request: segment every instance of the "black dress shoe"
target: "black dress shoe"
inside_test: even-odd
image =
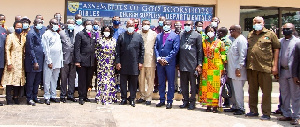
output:
[[[145,102],[145,100],[141,98],[137,100],[136,99],[136,103],[141,103]]]
[[[229,109],[224,109],[224,112],[234,112],[238,110],[236,109],[231,108]]]
[[[189,104],[188,102],[184,102],[183,105],[178,106],[181,108],[186,108],[190,105]]]
[[[57,86],[56,90],[60,90],[62,88],[59,86]]]
[[[35,102],[32,100],[28,100],[30,101],[27,101],[28,106],[29,105],[36,106]]]
[[[246,113],[242,110],[238,110],[240,109],[236,110],[233,114],[234,115],[242,115]]]
[[[172,107],[172,103],[167,103],[166,108],[167,109],[171,109]]]
[[[82,105],[85,103],[84,99],[79,99],[79,104]]]
[[[7,105],[12,105],[13,103],[13,101],[11,100],[5,100],[7,101]]]
[[[76,102],[78,101],[74,98],[68,98],[66,99],[74,102]]]
[[[82,100],[86,101],[84,102],[91,102],[90,99],[86,98]]]
[[[66,103],[66,99],[64,98],[60,98],[60,102]]]
[[[59,103],[60,101],[58,99],[54,98],[50,98],[51,103],[52,102]]]
[[[187,109],[190,110],[194,110],[195,109],[195,105],[192,104],[191,103]]]
[[[127,104],[127,100],[123,99],[122,99],[120,103],[120,105],[126,105]]]
[[[18,98],[13,98],[15,104],[17,104],[17,105],[21,103],[19,101]]]
[[[151,105],[151,101],[146,101],[145,104],[147,105]]]
[[[39,99],[35,99],[33,100],[35,103],[42,104],[44,103]]]
[[[156,103],[156,107],[160,107],[166,104],[165,103],[161,102],[157,104]]]
[[[133,107],[135,107],[135,101],[130,101],[130,105]]]
[[[46,105],[50,105],[50,100],[49,99],[45,99],[45,103]]]

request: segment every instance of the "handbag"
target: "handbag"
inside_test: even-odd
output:
[[[231,98],[232,96],[232,90],[230,85],[227,80],[228,78],[227,79],[227,75],[225,72],[221,77],[221,85],[222,83],[221,92],[221,96],[224,98]]]

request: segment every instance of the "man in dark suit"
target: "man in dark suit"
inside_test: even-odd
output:
[[[4,60],[5,43],[7,34],[6,28],[5,30],[4,28],[0,26],[0,81],[1,81],[3,73],[4,67],[5,58]],[[0,102],[0,106],[3,106],[2,102],[1,104]]]
[[[87,97],[87,93],[88,87],[90,84],[92,80],[94,70],[93,69],[95,57],[95,45],[96,41],[95,39],[95,35],[92,31],[92,23],[90,20],[86,20],[83,24],[85,29],[76,34],[75,39],[74,49],[75,55],[75,66],[77,67],[78,79],[78,86],[79,100],[79,104],[83,105],[86,102],[90,102],[90,101]]]
[[[144,44],[142,36],[134,31],[134,25],[135,27],[134,21],[130,20],[128,21],[127,22],[127,31],[119,36],[117,43],[116,50],[117,55],[116,56],[116,69],[119,70],[120,76],[121,92],[121,96],[122,100],[120,104],[120,105],[124,105],[127,104],[127,80],[129,87],[130,91],[130,95],[129,99],[130,103],[131,106],[135,107],[135,102],[137,86],[139,71],[142,68],[144,60]]]
[[[28,33],[26,37],[25,52],[25,70],[27,74],[26,75],[26,94],[28,106],[29,105],[35,106],[35,103],[41,103],[41,102],[37,97],[38,91],[38,87],[41,82],[42,78],[43,62],[44,61],[43,54],[43,46],[42,46],[40,30],[42,29],[43,23],[41,19],[35,19],[33,29],[31,29]]]
[[[196,77],[201,73],[202,67],[203,52],[202,47],[202,39],[201,35],[192,29],[193,27],[193,22],[191,21],[186,21],[184,25],[184,32],[181,32],[180,37],[180,42],[179,61],[180,79],[183,97],[183,105],[180,106],[180,108],[187,108],[188,106],[188,110],[192,110],[195,109],[195,105],[196,97],[195,99],[196,91]],[[191,87],[191,96],[189,99],[189,83]]]
[[[159,83],[159,87],[158,85],[160,98],[160,103],[157,104],[156,107],[160,107],[164,105],[165,105],[165,96],[166,76],[168,81],[168,85],[167,102],[166,109],[171,109],[174,96],[174,84],[175,72],[176,60],[176,56],[179,50],[180,39],[179,35],[178,35],[171,30],[171,22],[170,20],[166,20],[165,22],[164,20],[164,27],[163,25],[164,32],[158,34],[156,40],[154,48],[157,60],[157,72]]]
[[[63,57],[64,67],[61,68],[61,88],[60,101],[64,103],[66,102],[65,96],[66,97],[67,95],[67,99],[73,101],[73,102],[77,102],[77,101],[74,97],[75,88],[75,84],[76,68],[74,60],[74,43],[75,39],[74,31],[74,27],[75,21],[72,19],[68,19],[67,24],[67,29],[63,30],[60,30],[59,32],[61,39],[62,43]]]

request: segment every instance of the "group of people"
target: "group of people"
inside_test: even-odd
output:
[[[235,115],[258,116],[258,94],[259,86],[262,90],[262,120],[269,120],[271,112],[272,75],[279,80],[282,103],[281,108],[284,117],[277,119],[283,121],[291,121],[292,125],[299,124],[300,86],[299,74],[300,40],[293,34],[296,32],[293,24],[287,22],[283,27],[283,38],[279,40],[275,33],[265,28],[263,17],[257,17],[253,18],[253,30],[249,34],[247,38],[241,35],[241,25],[233,25],[228,29],[224,27],[218,28],[220,21],[218,17],[212,18],[211,23],[203,31],[203,22],[185,21],[183,25],[178,21],[173,24],[163,16],[159,18],[157,27],[150,29],[151,22],[147,20],[140,21],[143,29],[139,29],[139,19],[126,21],[126,30],[120,27],[120,17],[116,16],[112,18],[112,26],[103,25],[102,29],[99,21],[83,20],[81,14],[76,14],[75,19],[68,19],[66,24],[61,23],[61,13],[56,13],[46,28],[43,24],[44,20],[41,15],[37,15],[31,27],[31,21],[26,17],[17,16],[12,29],[5,26],[5,16],[0,14],[0,56],[0,68],[2,80],[1,84],[6,86],[6,100],[8,105],[14,103],[19,104],[18,98],[21,91],[20,86],[26,86],[27,103],[33,106],[37,103],[43,103],[37,98],[38,86],[41,82],[44,86],[44,102],[48,105],[52,102],[66,102],[66,98],[76,103],[77,101],[74,97],[76,71],[78,75],[78,82],[79,104],[91,101],[87,98],[87,92],[92,82],[93,73],[96,74],[97,93],[95,98],[98,103],[109,104],[117,102],[117,73],[120,77],[121,99],[120,106],[128,103],[135,108],[135,103],[144,103],[150,106],[154,89],[155,76],[158,78],[158,89],[161,101],[155,107],[165,107],[171,110],[174,96],[176,78],[178,70],[180,74],[180,86],[182,90],[183,102],[179,107],[195,110],[196,94],[199,94],[198,102],[207,107],[206,111],[216,113],[222,105],[222,99],[220,93],[223,77],[228,77],[227,82],[232,88],[232,96],[229,100],[231,107],[224,112],[231,112]],[[245,115],[243,86],[248,79],[249,87],[249,104],[250,112]],[[59,75],[61,80],[61,89],[60,100],[56,99],[56,90],[57,82]],[[138,88],[140,92],[140,98],[135,101]],[[127,97],[127,90],[131,92]],[[171,30],[174,25],[175,31]],[[12,89],[15,94],[11,95]]]

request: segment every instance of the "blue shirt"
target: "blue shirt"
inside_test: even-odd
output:
[[[126,30],[122,28],[117,28],[119,29],[112,28],[114,29],[114,33],[113,38],[115,38],[117,40],[120,34],[124,33]]]
[[[45,32],[47,29],[47,27],[43,26],[41,30],[39,30],[40,35],[42,36]],[[33,25],[29,27],[31,28],[29,29],[33,29],[34,25]]]

